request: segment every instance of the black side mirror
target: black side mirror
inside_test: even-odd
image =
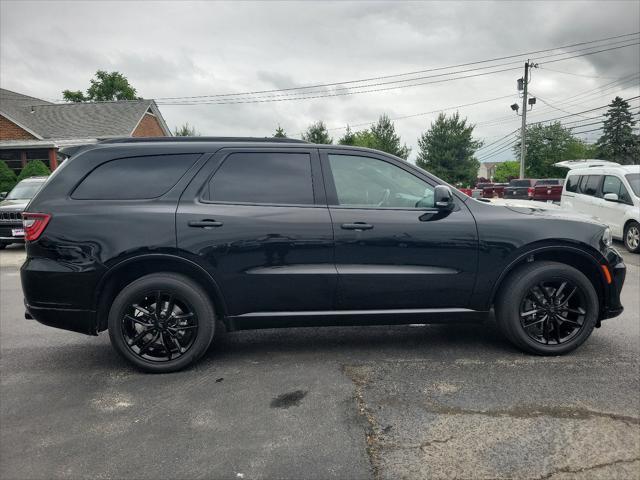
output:
[[[452,211],[455,205],[454,202],[453,195],[449,187],[444,185],[436,185],[434,192],[434,202],[435,208],[445,211]]]

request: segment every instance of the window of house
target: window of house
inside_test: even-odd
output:
[[[278,153],[272,152],[246,153],[230,154],[211,179],[208,185],[207,200],[217,202],[271,204],[305,205],[314,204],[310,155],[305,153]]]

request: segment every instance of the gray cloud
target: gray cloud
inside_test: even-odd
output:
[[[124,73],[142,96],[149,98],[199,95],[279,88],[387,75],[553,47],[640,30],[640,3],[633,1],[585,2],[126,2],[61,2],[1,1],[0,6],[0,82],[3,87],[47,99],[60,98],[62,89],[85,89],[96,69],[118,70]],[[330,128],[373,121],[382,113],[400,116],[506,95],[514,98],[460,109],[477,126],[477,135],[490,141],[518,127],[518,120],[507,106],[517,100],[514,81],[523,74],[518,70],[458,81],[356,95],[261,104],[160,106],[170,127],[188,121],[202,133],[212,135],[270,135],[279,122],[290,135],[298,135],[311,121],[324,120]],[[640,70],[638,46],[550,64],[549,68],[586,76],[616,78]],[[533,90],[545,99],[558,101],[605,83],[608,79],[580,77],[541,69],[534,72]],[[437,115],[433,114],[397,121],[396,128],[415,152],[417,138]],[[616,90],[562,108],[576,112],[609,102]],[[531,116],[532,120],[556,117],[559,113],[539,103]],[[629,83],[623,95],[638,95],[638,84]],[[501,117],[502,123],[486,125],[482,123]]]

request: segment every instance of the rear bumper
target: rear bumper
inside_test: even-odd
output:
[[[36,307],[29,305],[25,302],[25,318],[30,317],[43,324],[51,327],[78,332],[89,335],[97,335],[96,320],[97,316],[95,311],[87,310],[82,310],[48,307]]]

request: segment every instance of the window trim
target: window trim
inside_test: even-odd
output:
[[[322,149],[320,153],[321,166],[324,179],[328,206],[333,209],[364,210],[395,211],[428,212],[434,211],[433,207],[416,208],[398,207],[360,206],[356,206],[340,205],[329,159],[329,155],[356,156],[375,159],[386,162],[397,167],[427,184],[433,188],[439,184],[425,175],[419,175],[412,169],[398,162],[406,162],[372,152],[362,150],[340,149]],[[456,209],[459,208],[456,196],[452,189],[453,198],[456,205]]]
[[[208,161],[217,163],[199,187],[196,196],[196,201],[201,204],[214,205],[262,206],[269,207],[286,207],[309,208],[316,208],[320,206],[326,206],[324,191],[324,186],[320,190],[321,182],[321,176],[317,149],[309,148],[280,148],[276,147],[254,148],[249,147],[241,148],[228,147],[221,149]],[[311,183],[312,189],[313,203],[309,204],[281,203],[270,203],[227,201],[211,200],[207,198],[209,187],[209,183],[228,158],[230,156],[237,153],[257,153],[308,154],[310,161]]]

